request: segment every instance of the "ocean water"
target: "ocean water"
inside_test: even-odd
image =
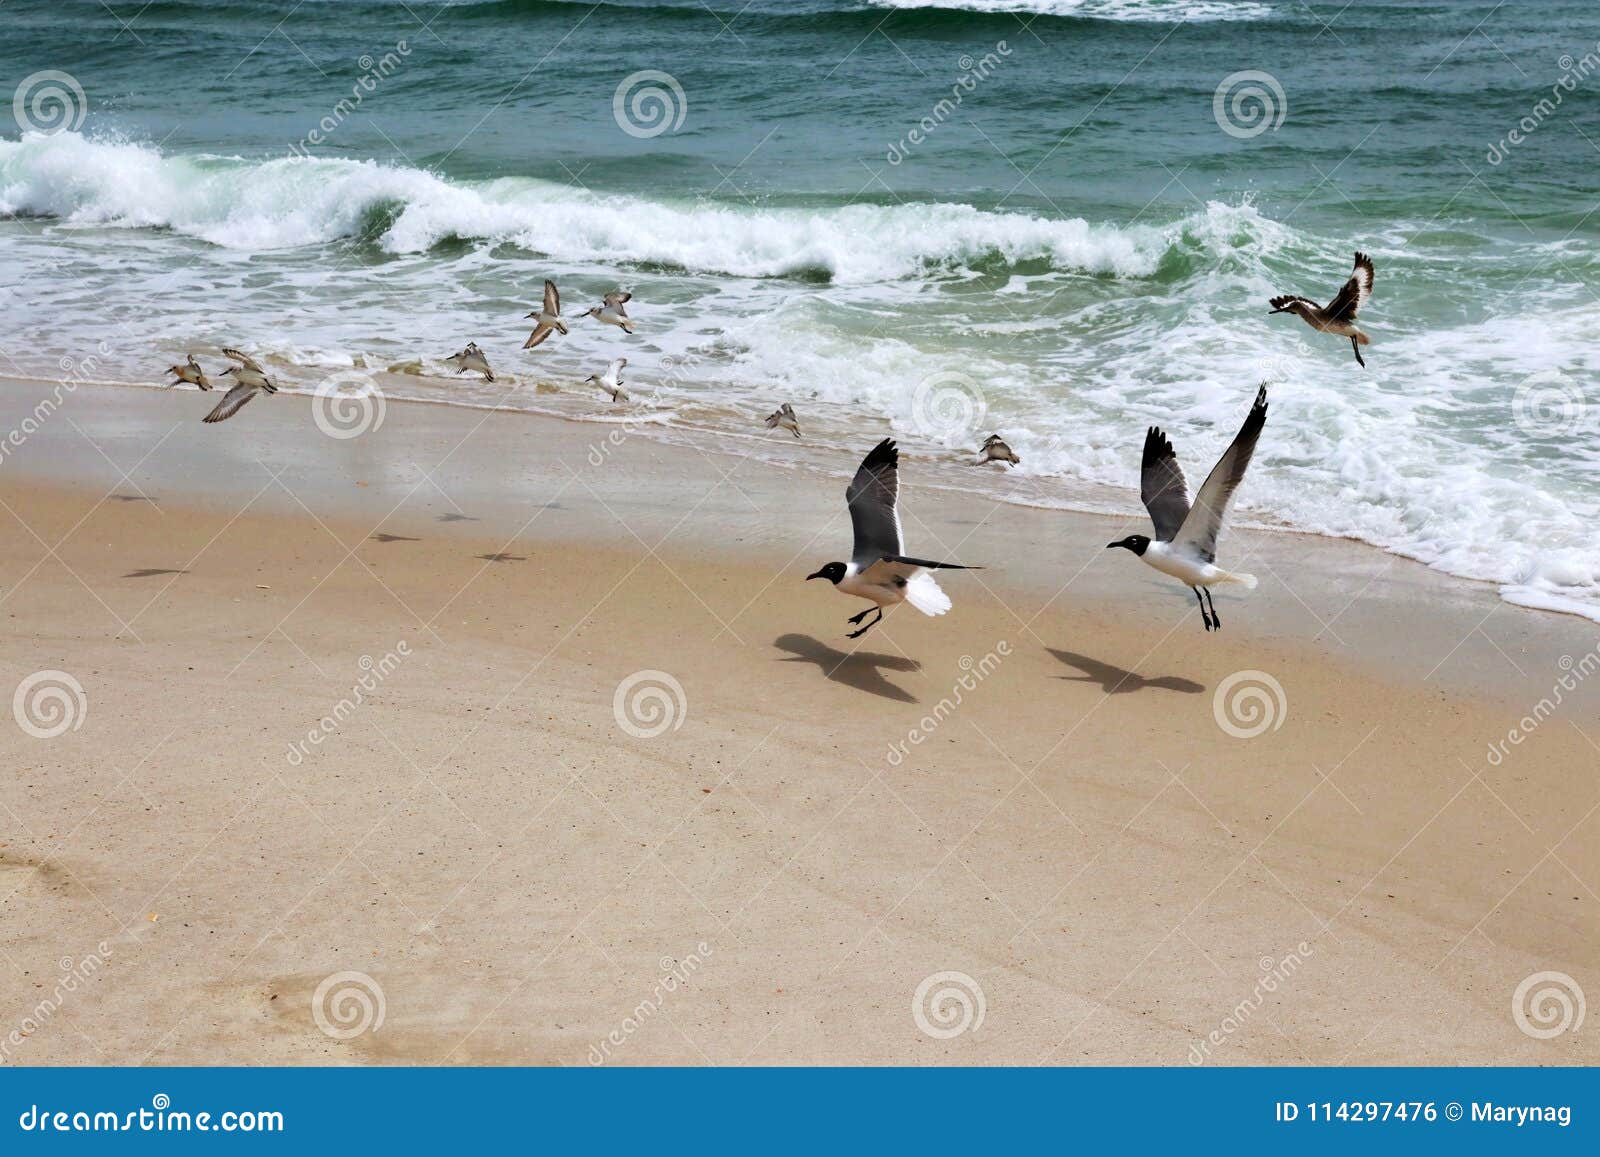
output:
[[[618,421],[620,414],[580,380],[619,355],[650,427],[666,437],[721,430],[775,461],[897,434],[943,481],[1016,501],[1134,511],[1143,427],[1167,426],[1196,484],[1242,418],[1258,382],[1272,382],[1272,416],[1239,504],[1244,521],[1363,540],[1454,574],[1496,583],[1509,601],[1600,618],[1600,392],[1594,384],[1600,348],[1600,7],[1589,0],[1517,5],[1475,0],[772,0],[651,3],[158,0],[152,4],[9,0],[0,13],[0,96],[15,95],[0,131],[0,374],[77,374],[144,385],[191,348],[216,373],[224,343],[254,351],[293,389],[374,373],[388,395]],[[1266,313],[1268,296],[1289,290],[1326,300],[1361,248],[1377,263],[1364,371],[1342,341]],[[522,319],[548,275],[574,315],[619,285],[634,292],[635,337],[586,321],[526,354]],[[1024,459],[1019,470],[970,469],[962,458],[997,429]],[[471,339],[487,350],[499,382],[452,377],[442,359]],[[766,435],[758,420],[785,399],[799,410],[806,441]]]

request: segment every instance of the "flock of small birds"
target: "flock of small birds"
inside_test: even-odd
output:
[[[1221,628],[1209,587],[1233,583],[1250,590],[1258,584],[1254,575],[1230,572],[1216,566],[1216,547],[1233,494],[1242,480],[1267,417],[1267,387],[1262,384],[1235,439],[1210,471],[1194,502],[1170,440],[1159,427],[1148,427],[1141,461],[1141,498],[1152,521],[1155,536],[1131,535],[1105,547],[1127,549],[1147,565],[1188,585],[1195,594],[1207,632]],[[952,603],[930,572],[981,568],[905,556],[898,507],[898,448],[886,437],[866,455],[845,493],[855,538],[850,562],[829,562],[806,579],[827,578],[839,592],[874,604],[847,621],[859,628],[847,635],[857,639],[882,620],[885,609],[907,601],[924,614],[934,617],[948,612]],[[1357,325],[1358,313],[1371,297],[1375,270],[1369,255],[1357,251],[1351,275],[1326,307],[1297,293],[1271,297],[1271,314],[1292,313],[1316,331],[1348,338],[1358,365],[1366,366],[1361,350],[1371,339]],[[235,348],[220,351],[235,364],[221,373],[235,382],[202,421],[213,424],[228,419],[259,394],[279,392],[259,363]],[[546,278],[540,305],[525,316],[535,323],[522,349],[535,349],[554,334],[568,335],[557,286]],[[619,289],[582,314],[633,335],[636,326],[625,310],[633,295]],[[617,405],[631,400],[622,377],[628,358],[611,360],[604,373],[589,375],[583,382],[601,390]],[[484,350],[471,342],[446,360],[460,373],[478,372],[490,383],[496,379]],[[1022,460],[997,432],[984,440],[973,466],[1000,462],[1010,469]],[[169,367],[173,386],[184,382],[206,392],[216,388],[191,352],[183,363]],[[765,421],[765,428],[802,436],[794,406],[785,401]]]

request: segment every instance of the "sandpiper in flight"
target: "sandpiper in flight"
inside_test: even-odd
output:
[[[991,434],[980,449],[981,458],[974,464],[981,465],[994,461],[999,461],[1011,465],[1020,464],[1020,459],[999,434]]]
[[[181,382],[186,382],[196,386],[203,391],[209,391],[214,388],[211,382],[205,375],[201,367],[192,353],[186,356],[186,363],[169,367],[168,373],[176,375],[174,381],[169,384],[169,388]]]
[[[898,489],[898,450],[893,440],[886,438],[867,454],[846,492],[855,535],[851,562],[830,562],[806,579],[826,578],[842,593],[871,601],[874,605],[847,620],[856,625],[875,610],[877,616],[846,636],[855,639],[882,620],[885,608],[907,601],[927,616],[943,615],[951,608],[951,601],[928,571],[932,569],[982,569],[955,564],[903,557],[901,527],[897,509]]]
[[[1292,312],[1316,330],[1348,337],[1359,365],[1366,366],[1359,347],[1370,343],[1370,338],[1356,326],[1358,310],[1371,298],[1374,277],[1374,267],[1369,255],[1356,251],[1353,273],[1332,301],[1325,308],[1305,297],[1292,294],[1270,298],[1271,313]]]
[[[1155,527],[1155,540],[1139,534],[1108,544],[1106,549],[1121,547],[1132,551],[1148,565],[1189,585],[1200,603],[1205,630],[1221,629],[1208,587],[1225,583],[1240,583],[1248,589],[1258,585],[1254,575],[1223,571],[1215,565],[1215,550],[1229,503],[1244,474],[1267,417],[1268,402],[1263,384],[1238,434],[1208,475],[1191,509],[1187,484],[1170,441],[1158,427],[1148,428],[1142,456],[1141,496]]]
[[[474,342],[469,342],[464,349],[446,360],[455,365],[458,374],[470,371],[481,372],[485,381],[494,383],[495,377],[484,353]]]
[[[536,347],[547,339],[552,331],[560,332],[564,336],[568,334],[568,328],[560,316],[560,300],[558,290],[553,282],[547,278],[544,282],[542,306],[526,315],[530,319],[535,319],[536,324],[522,348],[527,349]]]
[[[240,364],[224,369],[221,376],[234,376],[237,382],[203,420],[206,424],[220,422],[229,418],[261,392],[276,393],[278,388],[270,382],[261,366],[252,358],[237,349],[223,348],[225,356]]]
[[[790,431],[797,439],[801,437],[796,415],[790,403],[783,403],[776,411],[765,419],[765,426],[770,429],[780,428]]]
[[[605,295],[603,305],[590,308],[583,315],[593,317],[604,323],[617,326],[630,334],[634,332],[632,320],[626,315],[625,304],[631,300],[631,293],[619,291]]]
[[[585,379],[585,384],[595,385],[606,391],[614,402],[618,403],[630,401],[629,396],[622,387],[621,371],[628,363],[628,359],[620,358],[611,362],[603,375],[591,375]]]

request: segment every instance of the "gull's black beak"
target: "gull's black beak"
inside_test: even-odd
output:
[[[807,576],[805,581],[809,581],[813,579],[824,578],[827,576],[821,570]]]
[[[1106,549],[1110,549],[1120,547],[1126,544],[1123,542],[1120,541],[1107,544]]]

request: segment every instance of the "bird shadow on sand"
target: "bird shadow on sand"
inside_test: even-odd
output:
[[[496,552],[474,556],[481,560],[498,563],[505,563],[526,561],[526,556],[519,556],[505,552]]]
[[[164,568],[142,568],[128,572],[121,577],[127,579],[144,578],[165,575],[180,575],[189,573],[186,569]]]
[[[1177,676],[1147,678],[1137,673],[1079,653],[1053,648],[1045,648],[1058,660],[1084,673],[1077,676],[1058,676],[1065,680],[1098,683],[1105,694],[1120,694],[1150,689],[1160,689],[1192,694],[1202,692],[1205,688],[1202,684]]]
[[[922,669],[918,661],[901,656],[859,651],[852,653],[841,651],[807,635],[790,633],[779,636],[774,642],[774,646],[791,654],[781,662],[807,662],[815,664],[827,679],[873,695],[901,702],[916,703],[916,698],[891,682],[882,674],[883,670],[913,672]]]
[[[126,494],[119,493],[110,495],[112,499],[126,503],[137,502],[147,502],[153,504],[157,504],[157,499],[143,494]]]
[[[379,532],[369,536],[371,540],[382,543],[403,542],[411,542],[420,541],[419,538],[394,534],[386,532]]]

